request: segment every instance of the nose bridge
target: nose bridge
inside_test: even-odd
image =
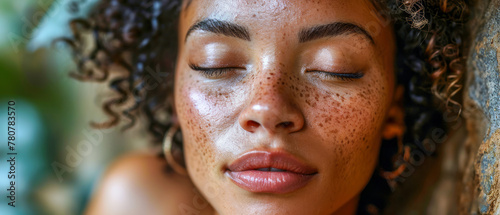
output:
[[[292,73],[286,69],[285,62],[275,55],[275,56],[262,59],[261,63],[257,66],[253,72],[251,96],[248,105],[243,111],[240,118],[240,124],[245,130],[253,132],[262,129],[272,133],[282,130],[288,132],[293,132],[301,129],[303,125],[303,117],[301,112],[294,100],[288,86],[290,79],[288,78]]]
[[[290,94],[286,90],[289,80],[285,80],[287,76],[291,75],[287,70],[284,56],[280,56],[280,51],[272,51],[273,54],[263,55],[260,63],[255,72],[255,78],[252,85],[252,100],[251,105],[259,105],[262,107],[266,106],[269,108],[279,109],[284,108],[289,105],[292,105],[290,99]]]
[[[283,102],[280,100],[285,100],[286,94],[284,87],[285,83],[283,71],[278,68],[274,69],[264,69],[259,72],[258,73],[253,84],[252,89],[253,96],[252,101],[259,103],[264,103],[270,105],[276,102]]]

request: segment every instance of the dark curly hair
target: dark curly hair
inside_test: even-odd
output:
[[[118,125],[122,119],[127,119],[127,123],[123,126],[123,130],[130,128],[140,116],[144,116],[144,122],[153,138],[152,143],[160,143],[166,132],[174,123],[171,115],[173,108],[173,80],[177,50],[177,26],[182,0],[102,0],[87,19],[75,19],[70,24],[74,37],[60,39],[72,47],[78,70],[70,75],[78,80],[87,81],[106,82],[117,95],[103,102],[103,110],[109,117],[105,122],[91,123],[94,128],[108,128]],[[419,147],[414,143],[431,136],[434,128],[446,128],[443,118],[443,111],[450,107],[461,110],[460,104],[456,99],[460,92],[464,70],[463,50],[465,37],[464,25],[467,20],[469,3],[463,0],[372,0],[376,8],[392,22],[395,31],[397,48],[396,65],[396,74],[397,82],[405,87],[404,98],[406,132],[402,141],[394,140],[384,140],[380,151],[379,162],[379,171],[375,171],[367,187],[363,190],[358,209],[358,214],[371,214],[383,210],[391,190],[388,180],[398,176],[405,167],[401,161],[409,158],[401,155]],[[182,137],[178,133],[174,144],[182,156]],[[148,81],[153,77],[165,79],[151,87]],[[184,159],[180,155],[177,159],[182,164]]]

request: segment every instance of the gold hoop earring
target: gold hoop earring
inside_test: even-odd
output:
[[[172,155],[171,150],[173,144],[173,140],[175,133],[179,130],[178,126],[171,126],[167,132],[164,139],[163,144],[163,150],[165,158],[166,159],[169,166],[176,172],[181,175],[188,175],[186,169],[180,165],[176,162]]]
[[[406,162],[401,164],[394,170],[392,171],[381,171],[381,176],[386,179],[388,180],[392,180],[400,176],[406,168],[406,163],[408,163],[410,156],[410,147],[408,146],[404,146],[403,143],[403,135],[398,135],[398,155],[402,155],[403,159]]]

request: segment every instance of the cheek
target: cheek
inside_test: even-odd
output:
[[[371,80],[362,86],[350,89],[340,90],[320,91],[308,86],[298,87],[296,97],[302,99],[305,104],[303,112],[307,120],[308,125],[322,138],[323,142],[335,143],[330,145],[350,147],[364,143],[373,142],[372,139],[376,138],[380,139],[381,130],[384,121],[388,106],[388,99],[389,89],[383,86],[388,83],[377,80],[375,81]],[[366,148],[372,146],[364,144]]]
[[[304,112],[312,131],[318,139],[319,143],[315,148],[313,153],[317,155],[317,162],[322,163],[327,171],[328,180],[338,182],[329,184],[336,190],[348,189],[347,194],[362,188],[369,179],[376,164],[380,146],[382,129],[388,106],[388,95],[390,90],[385,87],[389,83],[382,78],[372,78],[369,82],[348,91],[337,90],[329,92],[318,91],[298,96],[304,99],[306,104]]]
[[[220,135],[221,132],[231,125],[228,120],[232,102],[228,99],[232,97],[231,92],[225,92],[219,88],[200,87],[196,80],[188,75],[181,76],[177,80],[175,92],[176,96],[175,103],[180,125],[182,131],[185,160],[188,170],[191,176],[197,175],[193,178],[205,178],[210,171],[208,170],[217,168],[216,163],[217,150],[213,144]]]

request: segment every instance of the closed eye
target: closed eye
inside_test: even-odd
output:
[[[364,75],[364,74],[360,72],[354,73],[343,73],[329,72],[317,70],[310,70],[306,72],[313,72],[317,74],[322,78],[329,79],[334,79],[344,81],[354,81],[354,80],[362,78]]]
[[[240,70],[245,68],[235,67],[222,67],[218,68],[206,67],[201,67],[193,64],[189,64],[189,65],[191,69],[199,72],[204,76],[208,78],[214,79],[219,78],[231,72],[233,72],[236,70]]]

